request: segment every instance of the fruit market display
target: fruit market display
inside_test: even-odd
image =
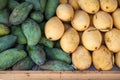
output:
[[[92,66],[97,70],[111,70],[116,64],[119,69],[120,67],[120,7],[120,0],[0,0],[0,70],[42,70],[63,70],[61,71],[70,70],[68,71],[75,70],[88,70]]]

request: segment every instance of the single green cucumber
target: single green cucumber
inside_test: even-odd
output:
[[[64,70],[62,71],[67,70],[74,70],[74,68],[70,65],[64,62],[56,60],[52,60],[48,61],[44,64],[40,66],[40,69],[47,70]]]
[[[26,19],[33,7],[34,6],[30,3],[28,2],[24,2],[22,3],[15,8],[12,12],[10,16],[9,21],[11,24],[15,25],[22,24],[20,23],[24,22],[25,18]]]
[[[43,49],[44,48],[38,45],[36,46],[28,46],[27,49],[29,53],[29,55],[34,62],[38,65],[41,65],[45,63],[46,59],[46,55]]]
[[[31,19],[27,19],[22,25],[22,30],[27,40],[27,44],[30,46],[34,46],[34,45],[38,44],[41,37],[41,30],[39,26],[36,22]]]
[[[12,68],[14,70],[31,70],[32,68],[35,64],[30,57],[27,57],[23,59],[15,64]]]
[[[4,70],[12,66],[17,62],[21,60],[27,56],[26,52],[24,50],[20,50],[15,48],[11,49],[9,49],[1,53],[0,54],[0,70]]]
[[[56,48],[51,48],[45,47],[44,49],[46,53],[47,59],[56,60],[60,60],[65,62],[69,64],[71,63],[71,59],[70,55],[66,53],[60,49]]]
[[[59,3],[59,0],[48,0],[46,4],[45,13],[45,17],[47,20],[54,16],[56,11],[56,9]]]
[[[47,1],[48,0],[39,0],[40,2],[40,10],[43,14],[44,13]]]
[[[17,39],[17,37],[13,35],[5,35],[7,36],[0,37],[0,52],[1,52],[15,45],[17,43],[15,43]]]

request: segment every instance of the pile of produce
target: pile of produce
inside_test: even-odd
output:
[[[97,70],[111,70],[115,64],[120,68],[120,22],[119,24],[120,18],[120,0],[0,0],[0,70],[85,70],[89,69],[92,64]]]

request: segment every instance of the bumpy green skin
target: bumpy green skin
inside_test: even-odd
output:
[[[0,24],[0,36],[2,36],[6,35],[10,33],[10,29],[6,26],[2,24]]]
[[[30,11],[32,10],[33,6],[33,5],[27,2],[24,2],[22,3],[16,7],[13,11],[10,16],[9,22],[14,25],[17,25],[22,23],[27,17]]]
[[[13,49],[9,49],[1,53],[0,54],[0,70],[4,70],[14,65],[14,64],[27,56],[26,52],[23,50],[19,50],[15,48]]]
[[[44,49],[46,53],[47,59],[56,60],[64,61],[65,62],[69,64],[71,63],[71,59],[69,55],[60,49],[56,48],[51,48],[45,47]]]
[[[17,39],[17,37],[13,35],[5,35],[7,36],[0,37],[0,52],[1,52],[13,46],[15,43]]]
[[[2,9],[6,7],[8,0],[0,0],[0,9]]]
[[[8,10],[6,9],[2,9],[4,10],[0,10],[0,23],[7,24],[8,24],[9,18]]]
[[[72,66],[64,62],[56,60],[51,60],[53,61],[48,61],[43,65],[40,66],[41,69],[46,70],[74,70]]]
[[[27,51],[28,49],[29,55],[34,62],[38,65],[41,65],[45,63],[46,59],[46,55],[42,47],[38,45],[36,46],[28,46]]]
[[[30,16],[31,18],[31,19],[35,20],[35,21],[40,23],[41,22],[42,22],[44,18],[43,14],[39,11],[34,11],[36,12],[32,12]]]
[[[11,11],[16,7],[21,4],[15,0],[9,0],[8,5],[8,6]]]
[[[19,26],[12,26],[12,35],[13,33],[16,37],[17,35],[17,43],[20,44],[26,44],[27,42],[26,38],[22,31],[21,26],[17,25]]]
[[[59,0],[48,0],[46,6],[45,13],[45,17],[47,20],[54,16],[56,11],[56,9],[59,3]]]
[[[27,57],[22,60],[16,63],[12,68],[14,70],[31,70],[32,68],[35,64],[30,57]]]
[[[25,0],[25,1],[30,3],[33,4],[35,10],[40,10],[40,4],[39,0]]]
[[[47,0],[39,0],[40,2],[40,10],[43,14],[44,13]]]
[[[32,46],[36,45],[39,41],[41,37],[41,30],[39,26],[36,22],[31,19],[27,19],[22,25],[22,30],[27,40],[27,44],[30,46]]]
[[[45,46],[52,48],[53,48],[54,44],[54,42],[50,40],[49,40],[43,36],[42,36],[39,42],[39,43],[44,45]]]

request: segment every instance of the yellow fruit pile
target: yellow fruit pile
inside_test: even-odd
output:
[[[91,66],[92,62],[96,69],[101,70],[111,70],[115,62],[119,68],[120,66],[120,10],[119,6],[120,0],[60,0],[60,3],[56,10],[56,16],[53,17],[49,20],[48,21],[45,26],[45,34],[47,38],[48,39],[54,41],[60,40],[60,45],[63,50],[64,51],[69,54],[72,53],[72,62],[75,67],[80,70],[84,70],[89,68]],[[114,55],[113,53],[115,53],[115,57]]]

